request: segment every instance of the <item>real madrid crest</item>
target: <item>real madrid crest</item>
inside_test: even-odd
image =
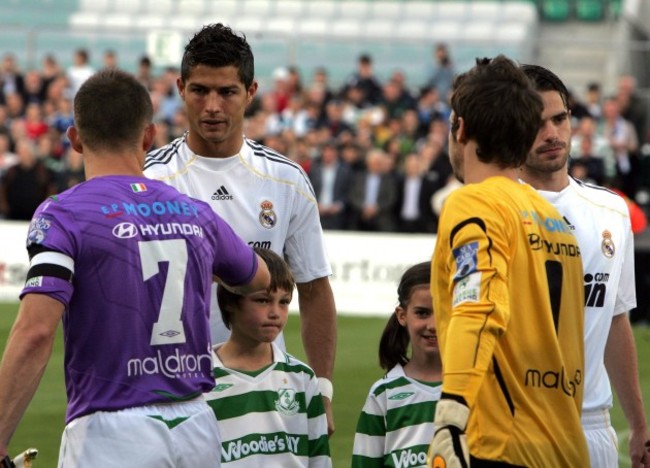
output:
[[[612,239],[612,234],[608,230],[604,230],[602,233],[601,249],[604,255],[608,258],[614,257],[615,253],[615,247],[614,243]]]
[[[266,200],[260,203],[261,210],[259,216],[259,220],[261,225],[266,228],[269,229],[273,228],[276,224],[277,220],[277,216],[273,209],[273,204],[270,200]]]

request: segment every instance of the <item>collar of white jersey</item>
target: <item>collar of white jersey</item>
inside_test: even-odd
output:
[[[217,161],[216,165],[227,165],[231,163],[231,161],[238,161],[246,152],[250,150],[250,147],[245,136],[243,136],[242,144],[238,152],[230,156],[220,157],[222,158],[205,156],[195,152],[189,147],[188,140],[189,132],[186,132],[182,137],[182,148],[188,159],[195,159],[201,162],[206,162],[211,165],[211,161]]]
[[[271,343],[273,356],[273,363],[284,363],[288,362],[288,357],[274,342]],[[217,349],[218,349],[226,343],[224,342],[218,344],[213,346],[212,351],[213,367],[227,368],[220,359],[217,353]]]

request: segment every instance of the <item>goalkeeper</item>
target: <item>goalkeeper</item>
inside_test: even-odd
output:
[[[449,154],[455,175],[467,185],[450,195],[442,210],[432,269],[432,292],[443,366],[442,394],[435,411],[435,432],[428,454],[428,466],[439,468],[476,467],[578,467],[590,465],[580,420],[583,385],[583,277],[580,252],[576,239],[558,212],[529,186],[519,181],[519,172],[540,128],[542,102],[521,70],[503,55],[492,59],[479,59],[475,67],[455,79],[451,103]]]

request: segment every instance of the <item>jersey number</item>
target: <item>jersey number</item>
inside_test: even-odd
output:
[[[159,262],[168,262],[169,265],[159,313],[158,320],[154,323],[151,338],[150,345],[158,345],[184,343],[186,339],[183,324],[181,318],[184,296],[184,287],[188,256],[186,242],[182,239],[143,241],[138,243],[144,282],[160,273]]]

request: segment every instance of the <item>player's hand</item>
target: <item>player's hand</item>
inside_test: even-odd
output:
[[[29,448],[21,453],[15,457],[13,461],[15,468],[32,468],[32,461],[36,458],[38,454],[38,450],[34,448]]]
[[[436,405],[435,420],[436,431],[428,450],[427,463],[427,468],[469,468],[469,452],[466,440],[465,431],[469,414],[469,408],[463,403],[443,396]]]
[[[333,415],[332,402],[326,397],[322,397],[327,420],[328,432],[328,436],[331,437],[335,431],[335,427]]]

